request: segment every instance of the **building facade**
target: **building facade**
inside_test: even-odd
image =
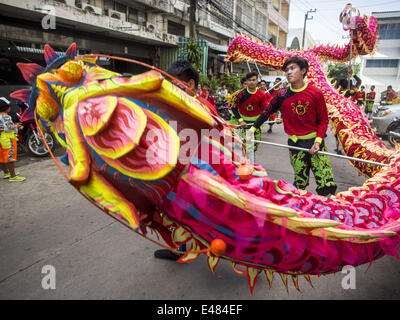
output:
[[[291,50],[299,50],[301,49],[303,34],[303,28],[291,28],[288,33],[287,40],[287,48]],[[313,39],[310,33],[306,31],[305,35],[304,44],[304,49],[306,50],[310,48],[312,48],[319,45],[319,41]]]
[[[365,56],[361,58],[361,78],[364,84],[369,88],[370,85],[375,85],[378,93],[385,91],[388,85],[392,85],[393,88],[397,93],[400,89],[400,11],[393,11],[389,12],[372,12],[372,15],[376,17],[379,25],[378,28],[379,40],[377,52],[372,56]]]
[[[63,52],[73,42],[77,42],[78,54],[95,53],[126,57],[144,62],[165,69],[180,56],[180,49],[189,36],[189,12],[190,0],[13,0],[0,0],[0,84],[23,84],[22,77],[15,68],[16,62],[33,62],[43,65],[43,48],[46,43],[50,45],[57,51]],[[285,47],[288,29],[289,0],[201,0],[196,2],[196,17],[197,37],[203,51],[203,71],[212,74],[230,71],[249,72],[247,65],[228,65],[224,60],[229,42],[240,32],[268,41],[280,47]],[[133,73],[144,72],[144,67],[118,60],[104,59],[104,64],[116,71]],[[256,66],[249,66],[254,71]],[[263,73],[268,72],[264,67]]]

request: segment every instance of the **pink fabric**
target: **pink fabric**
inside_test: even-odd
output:
[[[331,241],[318,237],[299,234],[267,221],[263,221],[244,211],[230,204],[217,199],[190,185],[181,179],[175,188],[159,206],[168,217],[179,224],[190,226],[193,233],[208,244],[214,239],[219,238],[227,243],[226,255],[242,264],[258,268],[271,267],[280,272],[292,271],[313,274],[336,272],[347,264],[356,265],[367,263],[386,254],[398,256],[399,237],[393,237],[373,243],[359,244],[343,241]],[[190,164],[189,175],[198,170],[205,170],[214,175],[222,177],[231,188],[237,188],[278,204],[284,204],[299,211],[304,212],[304,216],[338,220],[344,224],[343,228],[359,230],[372,229],[378,230],[386,225],[393,223],[400,217],[399,192],[393,188],[387,186],[379,188],[351,204],[344,204],[309,193],[300,197],[294,196],[300,192],[289,183],[280,180],[275,182],[264,176],[255,175],[266,171],[259,165],[254,166],[259,171],[248,180],[240,180],[236,174],[237,166],[229,161],[221,149],[210,144],[210,154],[219,154],[221,164]]]

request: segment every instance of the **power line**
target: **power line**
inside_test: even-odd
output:
[[[384,2],[376,4],[371,4],[371,3],[367,5],[355,6],[356,9],[361,8],[382,7],[380,6],[392,4],[397,4],[398,2],[398,0],[394,0],[392,1]],[[321,8],[317,10],[320,11],[337,11],[337,8]],[[320,5],[320,3],[332,3],[332,1],[330,0],[326,1],[318,1],[318,4],[316,5]],[[300,0],[298,1],[303,1],[303,3],[308,3],[308,5],[312,7],[316,4],[312,5],[306,0]],[[295,4],[294,0],[291,4]]]
[[[323,27],[327,28],[331,31],[338,35],[342,36],[342,35],[338,30],[333,28],[330,24],[322,23],[324,22],[319,21],[319,17],[317,14],[315,21]],[[307,8],[308,6],[306,2],[306,0],[301,0],[303,5]],[[324,16],[325,20],[323,21],[330,20],[332,19],[326,17],[325,15],[321,14],[321,16]],[[299,8],[302,9],[304,8],[300,8],[295,2],[291,2]],[[312,8],[312,5],[311,6]],[[318,10],[319,12],[319,9]]]
[[[215,9],[220,12],[221,16],[222,15],[229,20],[233,22],[233,26],[232,26],[235,31],[240,32],[240,28],[239,30],[235,25],[235,24],[242,29],[246,31],[253,36],[257,37],[258,38],[263,38],[266,36],[260,34],[255,30],[251,27],[247,25],[244,22],[243,24],[236,19],[234,19],[233,15],[229,12],[223,9],[221,4],[217,4],[210,0],[207,2],[212,5],[214,9]],[[215,18],[220,21],[223,25],[227,23],[219,16],[208,8],[199,2],[197,2],[198,7],[202,9],[203,11],[208,13]]]
[[[244,23],[240,22],[240,24],[233,16],[233,12],[232,14],[224,9],[223,8],[222,4],[217,4],[212,0],[207,1],[218,11],[238,25],[238,26],[247,31],[251,34],[257,37],[262,38],[258,32],[251,27]]]

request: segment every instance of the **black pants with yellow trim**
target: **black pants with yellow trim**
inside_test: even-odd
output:
[[[328,155],[315,154],[313,155],[305,151],[290,149],[289,148],[290,162],[294,170],[295,179],[294,184],[296,188],[305,190],[305,189],[309,184],[309,178],[310,168],[314,175],[317,186],[316,191],[318,195],[326,196],[330,194],[335,194],[337,187],[334,181],[332,169]],[[288,140],[288,145],[308,149],[310,149],[314,143],[315,138],[303,140],[299,139],[296,143],[289,139]],[[323,140],[320,149],[322,151],[327,151]]]

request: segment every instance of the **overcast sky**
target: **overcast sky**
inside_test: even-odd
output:
[[[330,0],[291,0],[290,5],[289,28],[303,28],[305,15],[308,10],[313,9],[317,9],[316,13],[312,14],[314,20],[308,20],[306,29],[315,40],[319,40],[323,44],[343,44],[348,42],[348,39],[343,39],[343,36],[347,36],[349,33],[344,31],[339,21],[339,17],[340,13],[349,2],[357,9],[360,11],[361,15],[369,15],[373,12],[392,11],[400,11],[400,0],[356,0],[352,1]]]

